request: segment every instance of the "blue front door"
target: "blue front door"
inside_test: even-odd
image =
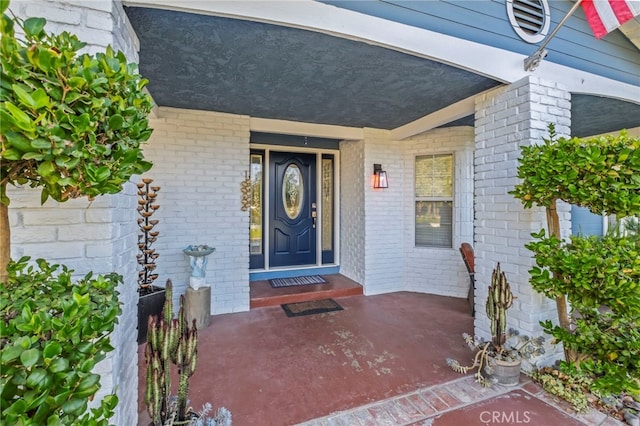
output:
[[[273,267],[316,264],[316,155],[310,154],[275,152],[271,152],[269,170],[271,183],[269,193],[270,198],[269,257],[269,265]]]

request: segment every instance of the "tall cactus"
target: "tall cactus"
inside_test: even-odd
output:
[[[184,296],[180,295],[180,302],[179,320],[180,326],[180,338],[176,349],[172,356],[172,361],[178,367],[179,383],[177,397],[177,415],[179,420],[185,420],[187,409],[187,401],[189,385],[189,379],[195,371],[197,360],[197,335],[196,320],[194,319],[191,328],[186,322],[184,312]]]
[[[195,371],[197,356],[197,332],[195,319],[191,327],[187,324],[184,313],[184,296],[180,297],[180,307],[177,318],[173,318],[172,295],[172,282],[168,280],[166,286],[166,298],[161,319],[155,316],[149,317],[148,328],[149,336],[145,353],[147,365],[147,370],[145,400],[153,425],[159,426],[171,423],[173,419],[182,421],[186,420],[187,408],[188,381]],[[177,365],[179,376],[179,385],[175,413],[171,403],[171,363]]]
[[[506,328],[507,322],[506,311],[512,304],[514,297],[509,284],[504,273],[500,268],[500,262],[492,272],[491,284],[488,288],[488,295],[486,305],[486,313],[491,322],[491,330],[493,345],[499,350],[505,342],[506,338]]]

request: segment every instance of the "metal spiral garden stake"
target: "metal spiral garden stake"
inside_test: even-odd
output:
[[[190,327],[187,323],[184,313],[184,296],[180,296],[180,306],[177,319],[173,317],[172,298],[172,282],[168,280],[166,286],[166,300],[164,305],[162,317],[150,316],[148,323],[148,330],[149,336],[145,352],[147,369],[145,401],[154,426],[159,426],[181,422],[188,423],[187,414],[187,400],[189,385],[188,381],[195,371],[197,360],[197,331],[195,319]],[[171,400],[171,362],[177,366],[179,377],[178,393],[174,405]]]
[[[506,311],[512,304],[514,298],[505,274],[500,269],[500,264],[498,263],[492,274],[491,284],[488,288],[488,295],[486,305],[486,313],[491,322],[491,331],[494,347],[499,350],[505,342],[506,338],[506,328],[507,322]]]
[[[152,230],[159,221],[150,219],[153,214],[160,206],[154,203],[160,186],[150,186],[153,180],[149,178],[144,178],[141,182],[137,184],[139,197],[137,210],[141,217],[137,221],[139,227],[141,232],[138,236],[138,243],[139,253],[136,258],[142,269],[139,271],[138,280],[140,296],[151,292],[153,281],[159,276],[154,271],[156,267],[155,262],[159,255],[151,246],[157,239],[159,232]]]

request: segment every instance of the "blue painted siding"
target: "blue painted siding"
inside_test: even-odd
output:
[[[593,236],[603,236],[603,217],[590,212],[588,208],[584,207],[572,206],[571,211],[571,221],[572,235]]]
[[[508,18],[505,0],[460,1],[402,1],[396,0],[382,1],[318,0],[324,3],[393,21],[480,43],[530,56],[537,49],[537,45],[530,44],[519,38],[511,26]],[[545,60],[600,75],[631,84],[640,85],[640,51],[619,31],[614,31],[600,40],[595,39],[586,21],[583,11],[579,8],[548,45],[549,54]],[[573,5],[572,1],[559,1],[549,0],[551,19],[550,34]]]

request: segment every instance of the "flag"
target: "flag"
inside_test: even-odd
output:
[[[582,6],[587,20],[596,38],[599,39],[632,18],[636,16],[640,15],[640,0],[582,0]]]

